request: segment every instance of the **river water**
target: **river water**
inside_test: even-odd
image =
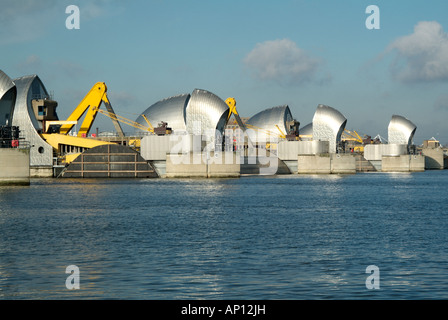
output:
[[[88,180],[34,179],[30,186],[0,187],[0,299],[177,299],[397,299],[448,299],[448,170],[417,173],[359,173],[355,175],[318,175],[246,176],[236,179],[96,179]],[[79,271],[79,289],[69,290],[66,281],[76,284],[66,267],[75,265]],[[375,265],[375,273],[365,269]]]

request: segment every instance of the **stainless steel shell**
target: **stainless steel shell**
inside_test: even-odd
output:
[[[342,132],[344,131],[347,120],[339,111],[331,107],[324,105],[319,104],[313,118],[313,140],[322,141],[329,141],[329,153],[336,153],[337,146],[341,139]]]
[[[1,70],[0,71],[0,98],[8,91],[15,86],[14,83],[10,77]]]
[[[37,131],[42,129],[33,112],[31,101],[32,99],[47,98],[48,94],[46,89],[39,77],[36,75],[32,75],[19,78],[13,80],[17,89],[17,96],[13,118],[13,125],[18,126],[22,137],[29,142],[31,147],[30,152],[30,166],[43,166],[48,167],[53,165],[53,148],[42,139]]]
[[[174,133],[186,132],[186,111],[187,105],[190,99],[190,94],[183,94],[161,100],[152,105],[145,110],[142,114],[145,115],[152,125],[155,127],[162,121],[167,122],[168,126],[172,129]],[[141,114],[136,120],[137,123],[146,127],[148,124]]]
[[[17,92],[15,85],[11,78],[7,75],[0,69],[0,126],[7,125],[12,125],[12,120]]]
[[[204,134],[208,136],[213,136],[217,132],[223,134],[229,112],[229,107],[223,100],[214,94],[208,91],[200,89],[196,89],[192,92],[190,100],[186,109],[186,124],[188,133],[195,135]]]
[[[300,134],[301,140],[307,141],[312,140],[313,134],[313,124],[312,122],[308,124],[301,128],[300,129]]]
[[[412,140],[416,130],[416,125],[406,118],[402,116],[397,115],[393,115],[388,127],[388,144],[401,144],[410,145],[412,144]]]
[[[248,134],[252,142],[261,142],[266,141],[275,142],[281,140],[282,134],[287,134],[289,130],[287,123],[294,120],[288,105],[281,106],[278,106],[266,109],[254,115],[247,121],[248,129]]]
[[[408,148],[407,144],[369,144],[364,146],[364,159],[371,161],[381,161],[383,156],[397,156],[404,155],[408,153]]]
[[[215,132],[223,133],[227,120],[229,109],[225,101],[209,91],[199,89],[195,89],[191,94],[183,94],[164,99],[150,106],[142,114],[146,116],[153,126],[157,126],[159,122],[163,121],[167,122],[169,127],[173,130],[173,133],[186,133],[196,135],[215,136]],[[148,125],[141,114],[135,121],[145,126]]]

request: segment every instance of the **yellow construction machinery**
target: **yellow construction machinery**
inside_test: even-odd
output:
[[[109,113],[114,113],[113,109],[109,101],[107,94],[107,85],[103,82],[99,82],[95,84],[84,98],[67,119],[67,122],[72,121],[79,121],[84,114],[86,114],[77,134],[78,137],[87,137],[87,136],[96,117],[98,110],[103,102]],[[74,125],[70,123],[61,125],[59,133],[63,135],[67,135]],[[112,119],[116,131],[120,137],[124,137],[124,134],[119,122],[116,120]]]
[[[275,125],[278,130],[280,133],[280,137],[284,139],[285,139],[287,138],[285,133],[283,133],[283,132],[278,125]]]
[[[253,147],[253,143],[252,142],[247,134],[247,130],[246,126],[242,121],[236,109],[236,102],[235,98],[231,97],[230,97],[225,100],[225,101],[229,108],[229,113],[227,118],[227,122],[228,122],[233,113],[233,115],[237,122],[238,126],[242,129],[244,133],[247,137],[248,145],[249,147]]]
[[[229,113],[227,119],[227,123],[232,115],[233,113],[235,120],[236,118],[237,123],[241,129],[245,132],[246,130],[246,126],[242,121],[236,109],[236,102],[235,98],[231,97],[230,97],[225,100],[225,101],[229,108]]]
[[[101,145],[112,144],[114,143],[109,142],[86,138],[82,138],[74,136],[58,134],[59,133],[43,133],[42,136],[46,141],[49,144],[55,149],[58,155],[59,161],[62,163],[69,163],[73,160],[85,150]]]
[[[364,142],[360,135],[355,131],[353,130],[344,129],[341,138],[342,141],[351,142],[353,146],[353,148],[352,146],[354,152],[363,153],[364,151]]]
[[[99,109],[99,107],[94,107],[94,111],[102,114],[110,118],[115,122],[120,122],[141,130],[153,133],[157,135],[162,135],[171,134],[172,132],[171,128],[167,127],[167,122],[161,122],[158,127],[154,127],[144,114],[140,114],[146,122],[147,126],[141,124],[118,115],[113,112],[108,111]]]
[[[102,141],[88,138],[89,132],[98,113],[108,116],[112,121],[119,138],[123,139],[125,136],[121,127],[120,123],[124,123],[133,127],[159,135],[171,134],[171,129],[167,127],[167,122],[162,122],[155,129],[146,116],[141,114],[147,123],[147,127],[118,115],[114,111],[107,95],[107,85],[103,82],[97,82],[65,121],[47,121],[44,125],[45,130],[41,135],[57,152],[60,157],[62,162],[68,163],[75,159],[83,150],[106,144],[113,144],[113,142]],[[84,119],[78,131],[77,136],[72,136],[68,134],[74,126],[80,121],[84,115]],[[128,144],[137,148],[141,145],[139,139],[131,139]],[[99,109],[102,104],[106,106],[106,110]],[[60,126],[58,130],[51,126]]]
[[[75,109],[65,121],[54,120],[48,121],[43,121],[43,132],[41,135],[54,149],[58,155],[60,162],[65,163],[69,163],[85,150],[101,145],[109,144],[113,144],[113,142],[102,141],[88,138],[87,137],[101,105],[104,104],[108,113],[115,115],[107,95],[107,85],[103,82],[97,82],[91,89]],[[111,118],[119,137],[124,139],[124,134],[119,122],[117,115]],[[80,120],[84,115],[84,119],[76,136],[68,135],[71,130]],[[59,129],[54,127],[59,125]]]
[[[345,140],[355,141],[361,143],[362,145],[363,141],[363,140],[357,132],[353,130],[344,129],[342,136],[342,139]]]
[[[112,144],[111,142],[101,141],[87,138],[89,132],[97,113],[97,109],[103,102],[107,109],[114,112],[107,96],[107,88],[104,82],[97,82],[68,118],[64,121],[44,121],[42,137],[54,148],[58,155],[60,162],[65,163],[69,163],[85,150],[101,145]],[[77,135],[73,136],[68,135],[73,126],[78,123],[87,110],[87,113]],[[125,137],[120,125],[117,120],[114,125],[120,137]],[[54,126],[60,126],[60,129],[54,129]]]

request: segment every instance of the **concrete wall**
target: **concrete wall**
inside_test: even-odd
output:
[[[217,153],[211,152],[208,157],[206,153],[190,153],[192,152],[184,154],[167,154],[166,159],[166,178],[234,178],[240,176],[240,170],[239,157],[236,153],[230,152]]]
[[[240,170],[239,157],[238,153],[230,152],[223,152],[219,153],[211,153],[210,159],[208,162],[208,167],[207,176],[210,178],[215,178],[240,177]]]
[[[320,155],[298,155],[298,174],[331,174],[331,161],[330,154],[324,154]]]
[[[425,170],[425,156],[421,155],[402,155],[398,156],[382,156],[382,172],[420,172]]]
[[[425,171],[425,159],[426,157],[422,155],[410,155],[410,172],[421,172]]]
[[[300,174],[352,174],[356,173],[356,159],[354,155],[348,154],[322,154],[318,155],[299,155],[298,158],[297,173]]]
[[[356,159],[355,155],[349,154],[331,154],[331,173],[336,174],[352,174],[356,173]]]
[[[260,155],[258,156],[244,157],[240,157],[240,174],[257,175],[275,175],[290,174],[297,171],[297,160],[295,160],[295,170],[292,171],[288,165],[284,161],[273,155],[268,155],[264,156]]]
[[[30,176],[33,178],[50,178],[54,176],[53,166],[31,166],[30,169]]]
[[[30,156],[29,149],[1,148],[0,151],[0,184],[9,184],[30,185]]]
[[[422,148],[422,153],[425,157],[425,169],[444,169],[444,154],[443,149],[439,148]]]

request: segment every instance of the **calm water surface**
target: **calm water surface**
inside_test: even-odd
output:
[[[51,179],[33,180],[29,187],[0,187],[0,299],[448,299],[448,170],[408,174],[359,173],[355,175],[289,176],[263,177],[255,176],[232,179],[79,180]],[[80,290],[68,290],[64,284],[68,276],[65,271],[70,264],[80,268]],[[380,290],[366,289],[366,267],[374,264],[380,269]]]

